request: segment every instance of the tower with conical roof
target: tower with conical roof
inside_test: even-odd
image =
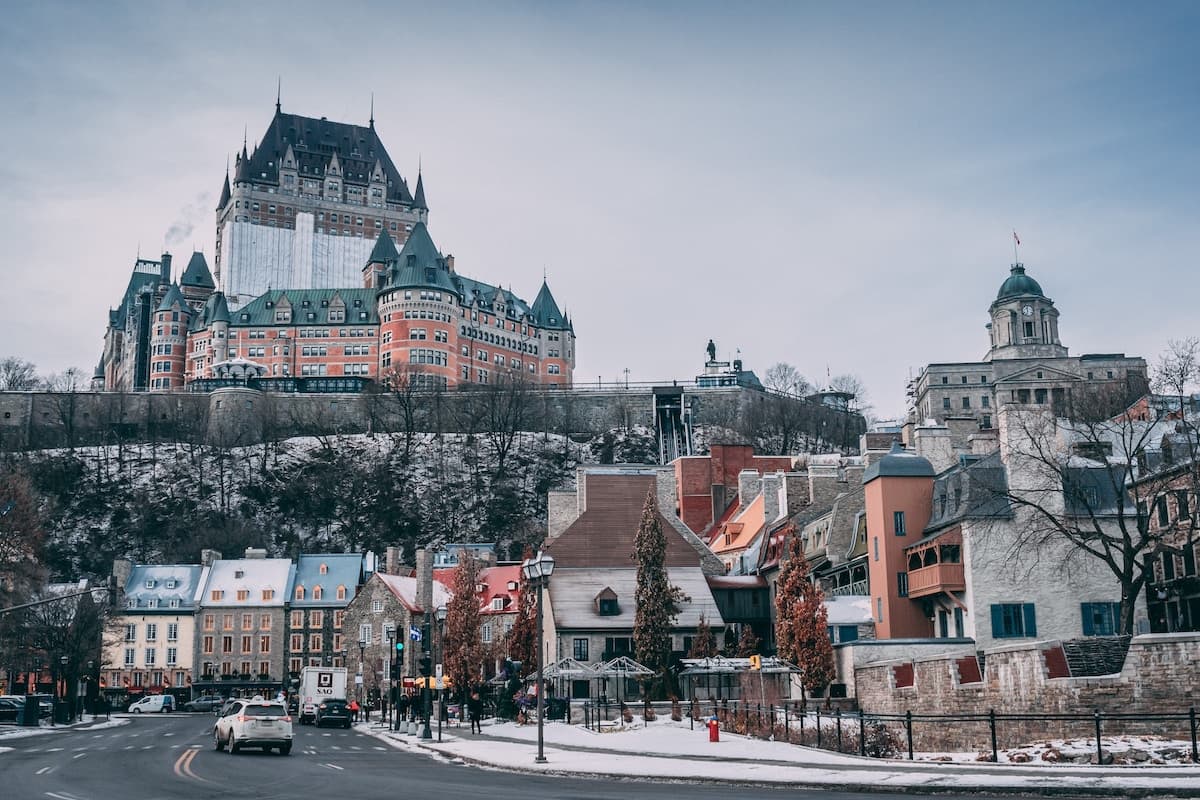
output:
[[[347,288],[361,284],[363,267],[379,234],[385,232],[401,246],[414,224],[428,221],[423,182],[419,176],[416,197],[392,160],[379,135],[373,114],[365,126],[283,112],[279,96],[265,134],[251,149],[246,138],[236,158],[228,193],[223,184],[216,216],[216,243],[213,277],[234,310],[273,286],[301,289]]]
[[[188,331],[194,311],[177,284],[171,283],[155,311],[150,342],[150,371],[148,388],[152,391],[167,391],[184,388],[185,382]]]

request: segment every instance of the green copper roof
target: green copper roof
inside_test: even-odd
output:
[[[906,450],[900,442],[893,442],[890,452],[868,466],[861,481],[865,484],[876,478],[887,477],[934,477],[935,473],[931,464],[927,459],[912,452]]]
[[[997,295],[997,301],[1009,298],[1030,295],[1044,297],[1043,291],[1037,281],[1026,275],[1024,266],[1018,263],[1012,266],[1010,276],[1003,282]]]
[[[446,262],[434,244],[424,223],[418,222],[414,226],[395,263],[387,273],[384,287],[381,291],[403,288],[430,288],[458,295],[460,291],[455,284]]]
[[[394,241],[387,231],[383,230],[378,238],[368,259],[368,263],[388,263],[398,259],[399,255]]]
[[[351,288],[336,289],[272,290],[256,298],[232,313],[232,327],[262,327],[279,325],[300,326],[310,326],[337,325],[341,326],[372,325],[379,323],[375,289]],[[331,308],[336,310],[344,307],[344,321],[331,322],[329,312]],[[276,321],[277,310],[290,308],[290,322]]]
[[[568,325],[553,296],[545,280],[531,308],[531,312],[538,326],[545,328],[558,329],[566,329]]]
[[[160,305],[158,306],[157,311],[170,311],[174,305],[178,305],[181,310],[191,310],[188,305],[179,288],[176,284],[171,284]]]
[[[215,284],[203,254],[199,252],[194,252],[186,268],[179,281],[180,285],[207,288],[215,288]]]

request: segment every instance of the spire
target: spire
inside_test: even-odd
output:
[[[369,127],[374,130],[374,95],[371,91],[370,102],[370,110]]]
[[[413,207],[422,210],[429,210],[426,201],[421,170],[419,165],[418,177],[414,194],[414,198]]]
[[[217,209],[218,211],[227,206],[228,203],[231,197],[231,190],[229,174],[229,164],[227,158],[227,164],[223,187],[221,193]]]
[[[558,329],[564,327],[563,316],[545,280],[530,310],[538,326]]]
[[[277,95],[275,107],[276,113],[277,114],[281,113],[281,76],[277,76]]]
[[[215,283],[210,272],[204,255],[199,252],[194,252],[179,281],[180,285],[211,289],[215,288]]]
[[[248,137],[248,126],[244,126],[244,130],[243,145],[243,149],[241,153],[241,158],[244,162],[248,157],[247,145]]]
[[[368,259],[368,263],[388,263],[399,259],[399,253],[392,238],[386,230],[382,230],[378,238]]]

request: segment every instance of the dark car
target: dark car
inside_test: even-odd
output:
[[[20,716],[24,706],[24,702],[23,698],[3,697],[0,700],[0,723],[16,723],[20,721]]]
[[[220,709],[226,700],[220,696],[205,696],[193,700],[183,704],[183,710],[190,712],[214,712]]]
[[[331,699],[323,701],[316,707],[315,724],[318,728],[324,725],[337,725],[347,729],[351,727],[352,721],[352,712],[348,709],[346,700]]]

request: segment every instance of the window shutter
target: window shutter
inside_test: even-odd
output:
[[[1035,612],[1035,606],[1031,603],[1023,604],[1024,624],[1024,635],[1028,637],[1036,637],[1037,635]]]
[[[998,604],[993,604],[990,606],[991,618],[992,634],[994,638],[998,638],[1011,635],[1003,629],[1003,624],[1002,607]]]
[[[1094,635],[1094,628],[1091,603],[1081,603],[1082,632],[1084,636],[1090,636]]]

